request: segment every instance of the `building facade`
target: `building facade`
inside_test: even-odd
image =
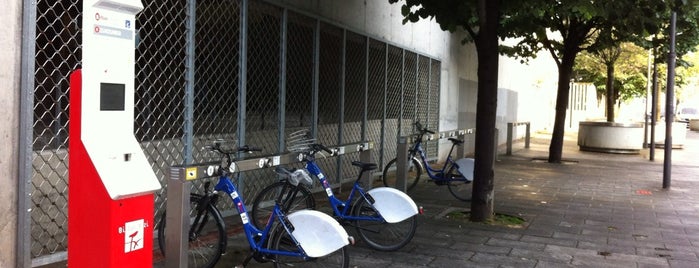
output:
[[[409,135],[416,119],[431,129],[442,131],[475,127],[477,93],[476,52],[472,44],[461,45],[466,33],[447,33],[431,20],[403,24],[399,5],[391,5],[386,1],[334,1],[330,0],[268,1],[240,0],[233,1],[147,0],[142,2],[145,8],[137,17],[138,41],[136,48],[136,103],[135,134],[164,186],[166,169],[173,165],[211,160],[212,156],[198,149],[214,139],[223,138],[261,147],[268,153],[284,152],[284,134],[303,128],[309,128],[323,144],[331,145],[370,140],[378,144],[373,157],[381,166],[394,156],[397,137]],[[67,195],[68,79],[71,71],[80,68],[80,27],[81,7],[72,1],[15,1],[3,13],[2,44],[2,62],[15,62],[0,67],[1,98],[0,167],[12,175],[0,178],[8,187],[0,188],[0,197],[18,202],[0,205],[3,217],[0,222],[3,248],[0,257],[0,267],[35,266],[64,260],[66,248]],[[503,130],[508,122],[530,121],[535,129],[547,128],[552,122],[557,71],[552,60],[543,56],[524,65],[513,59],[501,57],[498,99],[497,128]],[[322,167],[339,180],[354,177],[349,158],[324,162]],[[245,175],[251,183],[244,183],[244,194],[253,195],[273,177],[269,171]],[[432,159],[442,159],[450,148],[434,141],[427,144]],[[162,214],[164,194],[160,191],[156,198],[156,212]],[[467,150],[473,151],[473,137],[466,144]],[[505,143],[504,135],[499,136],[499,143]]]

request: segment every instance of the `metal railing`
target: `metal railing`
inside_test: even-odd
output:
[[[191,183],[197,180],[211,177],[208,169],[219,167],[220,161],[196,164],[171,166],[168,176],[166,209],[167,209],[165,237],[165,267],[187,267],[187,255],[189,220]],[[266,156],[235,161],[238,172],[245,172],[254,170],[265,169],[276,166],[302,162],[300,153],[287,153],[279,155]],[[341,156],[352,153],[359,152],[359,160],[363,162],[372,162],[372,155],[371,151],[374,147],[373,142],[361,142],[329,147],[334,152],[332,156]],[[372,173],[366,172],[361,180],[371,182]],[[372,183],[366,183],[366,187],[370,187]],[[248,197],[250,201],[254,197]]]
[[[526,126],[524,142],[525,142],[525,147],[523,148],[530,148],[530,142],[531,134],[530,136],[531,127],[531,123],[529,122],[511,122],[507,123],[507,132],[506,151],[506,155],[512,155],[512,151],[514,136],[514,128],[518,126]]]

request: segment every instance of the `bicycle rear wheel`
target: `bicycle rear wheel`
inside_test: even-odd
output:
[[[225,231],[224,223],[218,211],[214,206],[210,204],[198,214],[197,212],[202,196],[193,193],[190,197],[190,222],[188,250],[188,267],[204,267],[208,268],[213,267],[219,260],[226,248],[227,244],[227,237]],[[158,231],[158,243],[161,251],[165,256],[165,223],[166,215],[164,212],[157,227]]]
[[[463,179],[463,176],[456,171],[454,171],[446,176],[450,176],[447,185],[450,193],[457,199],[463,201],[471,201],[472,193],[472,183]]]
[[[349,267],[349,257],[348,246],[345,246],[323,257],[306,259],[300,257],[296,257],[280,255],[274,255],[274,267],[290,267],[294,266],[301,267],[316,267],[320,268],[329,267],[340,267],[345,268]],[[270,239],[272,242],[272,249],[283,251],[298,252],[300,251],[292,239],[289,233],[285,230],[283,226],[279,225]]]
[[[272,214],[274,207],[276,198],[281,194],[281,202],[280,206],[284,212],[286,214],[303,209],[315,209],[315,201],[313,196],[308,189],[302,186],[294,186],[286,181],[280,181],[266,187],[258,193],[253,202],[251,210],[252,224],[259,229],[264,227]]]
[[[417,184],[422,173],[422,166],[420,162],[417,158],[413,157],[408,162],[408,170],[406,178],[406,183],[407,191],[412,190]],[[393,160],[389,161],[384,168],[382,178],[384,186],[389,187],[394,187],[396,182],[396,175],[397,171],[396,166],[397,159],[394,158]]]
[[[394,223],[388,223],[383,220],[373,206],[367,202],[365,198],[359,198],[354,205],[352,215],[359,217],[372,217],[379,218],[379,221],[365,220],[358,220],[355,222],[357,231],[360,237],[372,248],[383,251],[394,251],[401,248],[411,241],[415,233],[417,224],[417,214],[400,222]]]

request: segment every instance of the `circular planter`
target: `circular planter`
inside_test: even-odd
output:
[[[692,119],[690,120],[689,121],[689,126],[690,130],[695,131],[699,131],[699,119]]]
[[[681,149],[686,141],[687,131],[687,123],[681,122],[674,122],[672,125],[672,149]],[[655,129],[655,143],[656,147],[663,148],[665,141],[665,131],[666,127],[665,122],[657,122]],[[649,123],[648,130],[648,138],[650,144],[651,134],[651,128]]]
[[[621,123],[609,122],[587,121],[583,121],[579,123],[578,140],[578,145],[582,151],[587,151],[611,153],[638,154],[642,148],[643,142],[643,132],[644,128],[642,123]]]

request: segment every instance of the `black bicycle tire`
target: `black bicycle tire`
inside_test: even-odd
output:
[[[348,246],[344,246],[334,252],[322,257],[316,258],[312,258],[305,260],[298,257],[289,257],[281,255],[274,255],[274,267],[278,268],[285,267],[284,264],[291,263],[299,263],[300,267],[308,268],[317,267],[321,268],[330,267],[336,267],[338,263],[340,268],[349,268],[349,255]],[[277,227],[271,236],[269,241],[273,250],[294,251],[298,249],[295,243],[291,239],[290,235],[281,225],[277,225]],[[324,261],[335,259],[341,257],[341,261],[334,262],[330,264]]]
[[[417,215],[416,215],[397,223],[389,223],[385,222],[362,220],[355,221],[356,230],[360,238],[371,248],[381,251],[395,251],[401,249],[411,241],[416,231],[417,223]],[[353,207],[352,214],[354,216],[366,216],[365,213],[378,214],[374,208],[363,198],[359,198],[355,203]],[[394,236],[397,242],[382,243],[380,237],[385,237],[390,234],[396,234],[397,232],[402,234],[398,236]],[[407,225],[407,228],[398,228],[397,230],[401,230],[400,232],[390,231],[403,225]],[[371,226],[378,227],[378,230],[371,228]]]
[[[411,160],[413,165],[416,169],[416,175],[413,180],[413,178],[406,178],[407,182],[406,181],[407,191],[411,191],[417,185],[422,173],[423,168],[420,162],[417,158],[413,157]],[[388,180],[389,177],[394,177],[388,172],[395,172],[395,167],[397,159],[398,158],[394,158],[386,164],[382,173],[382,177],[383,185],[387,187],[394,187],[391,185],[389,185]]]
[[[251,222],[255,227],[259,229],[265,226],[271,214],[271,210],[263,210],[262,202],[269,199],[271,197],[273,198],[277,196],[273,191],[278,188],[286,186],[290,189],[296,190],[306,199],[305,206],[287,206],[282,208],[285,214],[291,213],[300,209],[315,209],[315,199],[309,190],[302,186],[294,186],[286,181],[279,181],[269,185],[262,190],[255,196],[251,209]],[[293,202],[288,205],[295,204],[297,200],[301,200],[298,195],[295,195]],[[287,203],[288,199],[283,199],[282,204]],[[269,208],[273,208],[273,206],[268,206]]]
[[[452,179],[455,177],[463,177],[455,170],[451,172],[451,175],[445,175],[450,177],[447,181],[447,186],[449,191],[452,196],[459,200],[467,202],[471,201],[472,191],[472,183],[466,181],[461,179]],[[462,188],[457,190],[456,187]]]
[[[217,235],[214,236],[218,241],[210,245],[218,248],[213,250],[211,256],[212,258],[200,267],[197,262],[192,263],[188,263],[188,267],[207,268],[214,267],[218,261],[219,261],[227,246],[227,239],[224,222],[217,208],[210,203],[205,210],[206,215],[210,215],[213,219],[205,219],[204,226],[211,220],[215,223]],[[157,227],[158,231],[158,244],[162,254],[165,255],[165,224],[166,214],[165,211],[162,215]],[[197,194],[191,194],[190,199],[191,209],[197,208],[194,204],[200,202],[202,196]],[[188,249],[188,261],[194,261],[194,259],[190,256],[196,254]],[[190,226],[190,230],[198,228],[200,230],[204,227],[200,225],[198,226]],[[192,242],[187,244],[192,245]],[[200,253],[195,255],[201,255]]]

